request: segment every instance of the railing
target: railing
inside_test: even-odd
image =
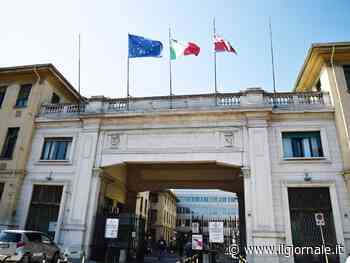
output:
[[[52,113],[56,114],[63,113],[75,113],[84,112],[85,110],[85,104],[43,104],[41,108],[41,113],[44,114],[48,114]]]
[[[240,105],[240,99],[242,94],[240,93],[236,94],[234,94],[220,95],[218,97],[218,105],[221,106],[236,106]]]
[[[307,105],[314,105],[316,104],[321,105],[325,104],[324,98],[323,97],[324,93],[318,92],[301,92],[299,93],[266,93],[264,94],[265,102],[266,103],[272,105],[277,105],[275,106],[284,105],[302,104]]]
[[[120,111],[127,110],[128,102],[128,100],[126,99],[113,99],[108,101],[108,110],[111,111]]]
[[[174,110],[194,110],[218,108],[247,108],[262,107],[287,108],[294,109],[303,107],[308,109],[312,108],[331,107],[328,93],[316,92],[307,92],[303,93],[299,92],[268,93],[258,89],[253,91],[236,93],[214,94],[191,95],[185,96],[174,96],[135,98],[111,99],[103,98],[98,100],[94,99],[89,101],[84,104],[44,104],[41,109],[40,116],[55,115],[65,115],[69,116],[79,114],[87,114],[135,112],[165,111]]]

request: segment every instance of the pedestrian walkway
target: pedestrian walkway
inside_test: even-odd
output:
[[[158,257],[152,256],[146,256],[144,259],[144,263],[173,263],[180,262],[180,257],[176,255],[167,253],[168,254],[163,255],[159,261]]]

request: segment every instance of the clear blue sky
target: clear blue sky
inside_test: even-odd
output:
[[[213,77],[212,40],[212,18],[216,18],[217,30],[220,35],[229,40],[238,52],[237,56],[229,54],[218,54],[218,89],[223,92],[234,92],[253,86],[260,86],[267,90],[272,90],[269,44],[268,17],[272,17],[276,63],[277,87],[279,91],[290,91],[312,42],[350,41],[350,0],[321,0],[317,1],[293,0],[254,0],[218,0],[214,1],[194,0],[167,1],[163,0],[134,0],[86,1],[64,0],[56,1],[38,0],[28,1],[8,0],[1,3],[0,66],[8,66],[51,62],[62,72],[73,85],[77,87],[77,35],[81,31],[82,41],[82,60],[81,91],[84,96],[101,95],[112,97],[126,96],[126,74],[127,36],[128,32],[159,40],[165,44],[164,54],[163,58],[133,59],[130,69],[130,88],[132,96],[144,96],[165,95],[169,93],[168,76],[168,27],[171,26],[176,39],[184,41],[193,40],[201,46],[201,54],[197,57],[183,57],[173,63],[174,94],[206,93],[214,90]]]

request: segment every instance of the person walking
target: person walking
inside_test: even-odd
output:
[[[158,241],[159,257],[158,256],[159,261],[161,260],[163,256],[165,256],[167,248],[167,246],[166,242],[162,236]]]

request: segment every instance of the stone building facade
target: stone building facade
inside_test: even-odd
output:
[[[328,226],[327,233],[331,245],[340,244],[350,251],[350,237],[349,200],[343,175],[343,164],[334,117],[334,108],[328,94],[320,92],[271,94],[259,88],[252,88],[238,93],[173,96],[171,110],[169,97],[159,97],[116,99],[97,97],[91,99],[76,111],[69,110],[70,105],[44,105],[35,121],[36,129],[27,166],[27,175],[24,180],[16,217],[20,227],[25,227],[28,223],[30,211],[33,207],[32,196],[38,186],[55,187],[62,189],[62,194],[57,200],[59,213],[56,221],[33,226],[53,229],[54,238],[62,246],[82,250],[89,254],[95,226],[96,212],[106,195],[118,197],[124,204],[125,211],[135,211],[138,192],[183,188],[219,189],[236,193],[239,204],[240,231],[243,245],[299,245],[309,241],[310,236],[299,236],[306,229],[313,229],[312,243],[318,245],[320,237],[313,223],[314,212],[323,212]],[[47,138],[59,137],[66,150],[63,158],[54,160],[46,158],[51,151],[47,144]],[[293,257],[248,255],[248,262],[293,262]],[[344,261],[344,253],[340,259]]]

